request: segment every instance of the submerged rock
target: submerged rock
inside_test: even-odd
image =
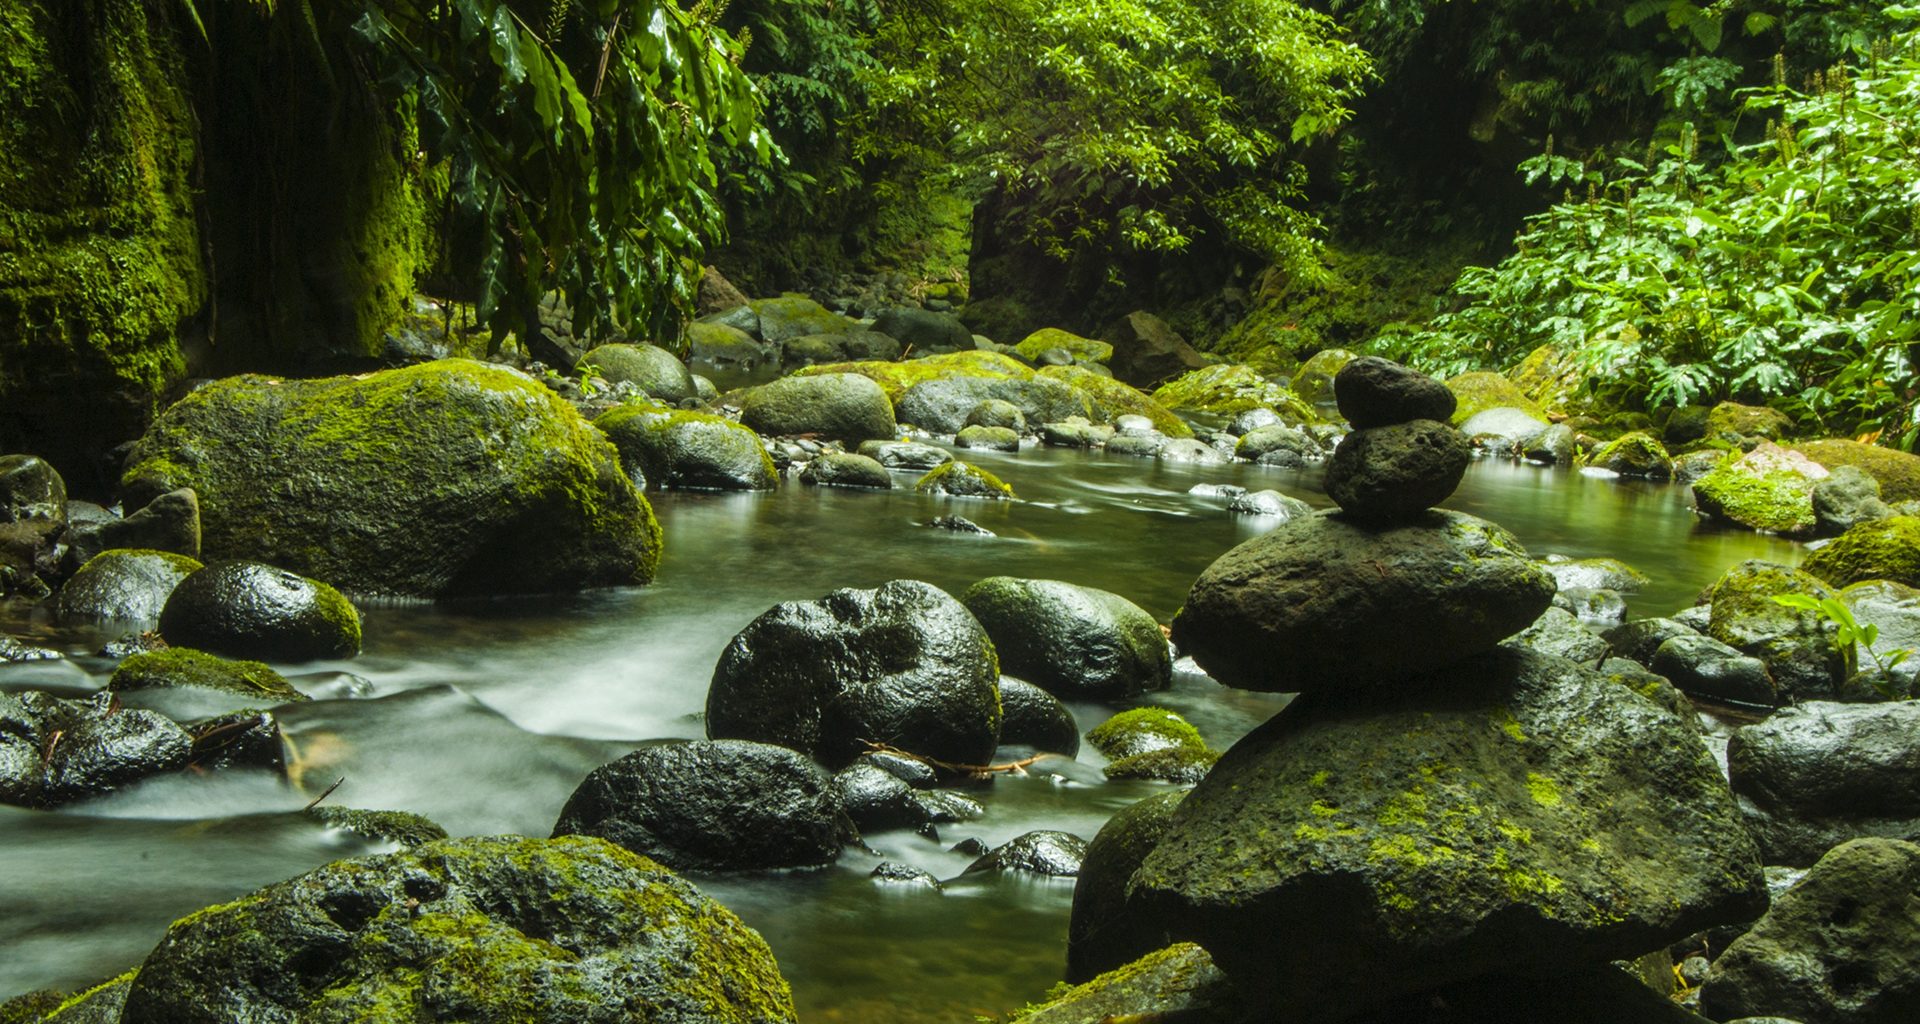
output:
[[[998,743],[1002,715],[998,697],[999,666],[991,640],[965,607],[935,587],[919,581],[897,580],[873,590],[839,589],[818,600],[780,603],[753,621],[727,644],[716,665],[706,704],[709,737],[748,739],[792,747],[837,768],[851,762],[872,741],[952,763],[986,764]]]
[[[955,437],[955,445],[960,448],[1016,453],[1020,450],[1020,436],[1014,429],[1004,427],[969,425],[961,429]]]
[[[566,402],[519,372],[464,360],[441,361],[361,376],[302,381],[246,376],[214,382],[171,407],[130,454],[121,490],[128,507],[139,507],[160,494],[190,485],[199,496],[206,559],[257,559],[323,580],[352,592],[414,596],[548,591],[649,581],[659,552],[659,531],[650,509],[620,469],[615,449]]]
[[[893,487],[892,477],[885,466],[876,460],[863,455],[840,452],[825,452],[809,462],[801,474],[802,482],[815,485],[862,489],[887,490]]]
[[[1634,956],[1707,927],[1750,920],[1767,902],[1759,861],[1716,766],[1689,727],[1670,713],[1572,662],[1500,650],[1389,692],[1305,694],[1239,743],[1177,809],[1166,833],[1131,878],[1128,911],[1200,942],[1235,981],[1316,1019],[1334,1019],[1361,1006],[1502,970],[1527,973]]]
[[[198,648],[233,657],[294,661],[350,657],[360,652],[361,624],[357,609],[332,586],[263,563],[232,561],[207,566],[188,575],[173,589],[159,617],[160,630],[172,645]]]
[[[1220,683],[1249,689],[1294,692],[1396,682],[1484,651],[1533,622],[1551,604],[1553,579],[1530,560],[1517,541],[1502,528],[1465,514],[1433,510],[1403,524],[1371,526],[1337,514],[1295,518],[1221,556],[1199,577],[1171,627],[1174,642]]]
[[[1828,852],[1798,883],[1777,898],[1766,915],[1717,959],[1701,993],[1701,1007],[1716,1019],[1768,1015],[1824,1024],[1904,1024],[1920,1018],[1920,888],[1920,845],[1883,839],[1858,839]]]
[[[127,999],[122,1024],[222,1024],[249,1021],[458,1020],[477,1022],[564,1021],[592,1024],[772,1024],[795,1021],[789,990],[763,940],[728,911],[667,870],[603,840],[579,837],[549,840],[491,837],[434,842],[406,852],[338,862],[177,921],[146,959]]]
[[[321,805],[306,809],[303,813],[325,826],[371,839],[394,843],[406,849],[449,838],[445,829],[429,819],[409,812],[387,811],[373,811],[329,805]]]
[[[678,870],[723,871],[821,865],[836,859],[843,841],[853,836],[829,777],[800,752],[764,743],[722,740],[662,743],[644,748],[590,772],[563,807],[552,834],[598,836]]]
[[[1228,500],[1227,509],[1230,513],[1290,519],[1308,516],[1314,513],[1313,507],[1301,500],[1274,490],[1264,490],[1236,495]]]
[[[1117,594],[1058,581],[995,576],[974,583],[959,598],[992,639],[1003,670],[1060,697],[1114,699],[1165,688],[1171,681],[1171,659],[1164,633],[1157,622],[1141,608]]]
[[[858,454],[873,459],[888,469],[904,469],[929,470],[952,461],[952,455],[944,449],[933,445],[904,441],[876,441],[863,442],[859,447]]]

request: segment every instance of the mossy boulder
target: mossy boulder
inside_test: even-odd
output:
[[[812,335],[848,333],[862,329],[859,322],[828,310],[812,299],[802,296],[788,295],[775,298],[756,300],[749,303],[748,307],[754,315],[753,326],[748,330],[765,342],[777,346],[791,339]]]
[[[1058,349],[1064,351],[1077,360],[1105,363],[1112,358],[1114,351],[1113,345],[1107,342],[1082,337],[1057,328],[1044,328],[1030,334],[1012,348],[1014,353],[1031,362],[1038,362],[1042,354],[1050,350]]]
[[[127,627],[141,632],[155,627],[168,597],[181,581],[203,566],[198,560],[166,552],[134,549],[105,551],[88,560],[61,588],[56,604],[57,615],[66,622],[126,623]]]
[[[1117,759],[1158,750],[1192,747],[1204,748],[1206,744],[1197,729],[1176,712],[1160,707],[1141,707],[1118,713],[1087,733],[1087,740],[1107,758]]]
[[[768,345],[738,327],[724,323],[701,320],[688,325],[687,330],[689,359],[716,366],[749,368],[774,361],[778,356],[779,349]]]
[[[404,848],[412,848],[450,838],[445,829],[434,821],[415,813],[395,811],[375,811],[325,804],[307,808],[303,813],[309,818],[327,827],[378,841],[394,843]]]
[[[1871,580],[1888,580],[1911,586],[1920,586],[1920,519],[1912,516],[1894,516],[1889,518],[1861,523],[1807,556],[1800,568],[1807,573],[1836,588]]]
[[[607,411],[592,421],[614,444],[630,476],[664,488],[731,491],[742,490],[771,490],[778,486],[778,473],[757,434],[747,427],[723,417],[703,413],[630,404]]]
[[[250,700],[257,706],[310,700],[283,676],[262,662],[227,659],[186,647],[169,647],[164,649],[130,655],[116,667],[106,686],[109,691],[120,693],[151,689],[186,687],[220,691]]]
[[[885,466],[877,460],[864,455],[841,452],[825,452],[811,460],[801,474],[801,482],[815,485],[864,489],[885,490],[893,488],[892,477]]]
[[[126,972],[107,981],[77,993],[52,1009],[38,1024],[120,1024],[125,1002],[138,969]]]
[[[968,423],[970,414],[983,403],[998,401],[1010,404],[1022,414],[1025,422],[1039,423],[1060,421],[1074,416],[1090,417],[1095,411],[1087,394],[1070,385],[1048,377],[1017,378],[955,376],[918,383],[903,393],[894,406],[897,419],[936,433],[955,433]]]
[[[1386,693],[1303,695],[1233,747],[1173,813],[1165,833],[1130,878],[1126,909],[1205,946],[1230,978],[1259,997],[1314,1009],[1311,1019],[1335,1019],[1360,1007],[1498,971],[1526,974],[1638,955],[1706,928],[1749,921],[1767,905],[1760,859],[1713,759],[1688,723],[1582,666],[1533,653],[1501,649]]]
[[[1250,409],[1267,408],[1275,411],[1287,422],[1296,424],[1317,422],[1318,418],[1309,405],[1287,387],[1269,380],[1252,367],[1238,364],[1221,364],[1191,371],[1163,385],[1152,393],[1153,400],[1172,410],[1228,417]]]
[[[1079,699],[1117,699],[1164,688],[1171,684],[1171,660],[1163,631],[1150,614],[1118,594],[1059,581],[997,576],[977,581],[961,595],[961,600],[994,641],[1002,669],[1058,696]]]
[[[1909,453],[1846,439],[1823,439],[1796,444],[1792,448],[1831,470],[1843,466],[1855,466],[1868,472],[1879,482],[1882,500],[1890,503],[1920,500],[1920,457]]]
[[[955,437],[955,446],[964,449],[974,449],[1012,453],[1017,453],[1020,448],[1020,434],[1013,429],[1005,427],[977,425],[968,425],[959,430]]]
[[[1185,438],[1193,436],[1192,429],[1175,413],[1145,393],[1123,382],[1093,372],[1079,366],[1052,366],[1039,369],[1038,376],[1063,382],[1085,393],[1093,405],[1098,420],[1112,421],[1126,415],[1139,415],[1148,418],[1156,430],[1171,438]]]
[[[897,430],[893,407],[880,386],[866,376],[850,373],[794,374],[749,390],[741,404],[741,423],[762,435],[777,436],[813,435],[853,445],[869,440],[893,439]]]
[[[126,1001],[122,1024],[225,1024],[237,1020],[428,1022],[458,1020],[482,1024],[561,1020],[591,1024],[771,1024],[796,1020],[789,991],[764,941],[731,913],[658,864],[599,839],[488,837],[435,842],[401,853],[342,861],[178,920],[143,963]]]
[[[1691,484],[1696,508],[1702,515],[1757,530],[1791,536],[1804,536],[1813,532],[1817,524],[1812,502],[1813,486],[1828,474],[1825,469],[1802,455],[1764,443],[1745,455],[1727,455],[1718,466]]]
[[[350,601],[328,584],[258,562],[230,561],[209,565],[189,574],[172,590],[159,617],[160,631],[172,644],[199,648],[233,657],[294,661],[350,657],[359,653],[362,635],[360,616]]]
[[[1280,692],[1413,685],[1408,679],[1486,650],[1532,623],[1550,605],[1555,585],[1511,534],[1494,524],[1463,514],[1432,509],[1402,523],[1370,524],[1337,513],[1296,517],[1226,553],[1201,574],[1172,623],[1173,642],[1219,682],[1242,688]]]
[[[1170,939],[1165,925],[1128,906],[1128,884],[1135,871],[1164,836],[1186,791],[1173,791],[1135,802],[1115,813],[1089,843],[1075,889],[1069,923],[1066,979],[1070,982],[1082,982],[1165,945]]]
[[[1012,500],[1015,495],[1012,487],[987,470],[959,461],[953,461],[929,471],[916,482],[915,489],[922,494],[1002,500]]]
[[[628,383],[638,387],[650,397],[672,405],[696,396],[696,392],[690,371],[680,359],[664,349],[650,344],[613,343],[598,346],[587,352],[580,361],[581,367],[591,367],[610,384]]]
[[[1293,389],[1300,398],[1311,405],[1321,405],[1335,402],[1333,381],[1345,367],[1358,356],[1345,348],[1326,348],[1312,354],[1295,369],[1292,378]]]
[[[553,835],[589,835],[607,839],[677,870],[722,871],[814,866],[830,863],[853,832],[827,775],[803,753],[771,744],[726,740],[656,744],[593,770],[568,799],[555,826]]]
[[[1672,476],[1672,460],[1665,447],[1657,438],[1644,431],[1634,431],[1604,445],[1586,460],[1588,465],[1613,472],[1622,476],[1655,479],[1666,479]]]
[[[951,314],[910,307],[897,307],[879,311],[874,319],[873,330],[894,338],[908,350],[924,353],[939,353],[973,349],[972,333],[958,317]]]
[[[659,528],[650,508],[621,470],[616,449],[565,401],[519,372],[466,360],[445,360],[362,376],[299,381],[247,376],[215,382],[171,407],[133,449],[122,482],[122,496],[131,508],[167,491],[189,486],[199,494],[206,559],[248,558],[269,562],[358,593],[416,596],[547,591],[643,583],[651,578],[660,550]]]
[[[1082,983],[1014,1016],[1012,1024],[1103,1024],[1120,1021],[1176,1020],[1187,1024],[1242,1024],[1259,1018],[1256,1011],[1244,1004],[1232,983],[1220,972],[1204,949],[1192,943],[1180,943],[1155,951]]]
[[[890,402],[897,404],[909,389],[924,382],[961,377],[1028,380],[1035,375],[1034,370],[1018,360],[1000,353],[977,350],[969,350],[898,361],[869,360],[828,364],[804,368],[795,372],[794,376],[804,377],[826,374],[851,373],[867,377],[879,384]]]
[[[1796,701],[1830,696],[1845,677],[1845,656],[1835,643],[1836,626],[1819,613],[1780,605],[1774,597],[1802,593],[1818,598],[1834,597],[1835,591],[1807,572],[1759,560],[1748,560],[1728,570],[1708,591],[1709,620],[1706,635],[1763,661],[1782,692]]]
[[[1146,388],[1207,365],[1208,359],[1196,350],[1164,320],[1145,311],[1136,311],[1111,322],[1100,333],[1100,339],[1112,345],[1111,369],[1115,377],[1137,387]]]
[[[1777,442],[1789,435],[1792,425],[1791,419],[1780,411],[1765,406],[1752,406],[1731,402],[1721,402],[1709,411],[1706,423],[1706,437],[1711,438],[1762,438]]]
[[[0,118],[0,339],[0,451],[34,451],[91,484],[96,456],[145,429],[166,390],[187,375],[179,337],[208,297],[197,208],[199,157],[186,54],[179,36],[143,4],[124,0],[85,5],[60,0],[16,0],[0,7],[0,92],[8,99]]]
[[[1543,345],[1532,351],[1506,375],[1516,387],[1540,408],[1552,412],[1569,412],[1584,384],[1585,375],[1576,357],[1556,345]]]
[[[1487,371],[1475,371],[1458,375],[1446,381],[1446,385],[1455,395],[1456,405],[1451,422],[1456,427],[1462,426],[1478,414],[1494,409],[1506,408],[1517,409],[1544,423],[1549,419],[1546,411],[1530,398],[1512,381],[1498,373]]]
[[[839,589],[817,600],[782,602],[755,619],[727,644],[715,667],[705,704],[708,736],[777,744],[807,753],[836,769],[853,761],[872,741],[940,760],[965,764],[987,764],[997,744],[1002,717],[998,694],[999,665],[992,641],[964,606],[937,588],[919,581],[895,580],[873,590]]]

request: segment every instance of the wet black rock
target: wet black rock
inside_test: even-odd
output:
[[[353,605],[332,586],[263,563],[232,561],[212,564],[188,575],[174,588],[160,615],[160,630],[171,644],[197,648],[233,657],[294,661],[350,657],[360,652],[361,622]]]
[[[1077,753],[1080,743],[1079,731],[1072,712],[1057,698],[1040,687],[1016,678],[1003,675],[998,683],[1003,716],[1000,738],[1001,745],[1029,745],[1039,751],[1072,757]]]
[[[1349,515],[1375,521],[1404,520],[1447,499],[1458,486],[1471,459],[1471,448],[1461,434],[1443,422],[1417,420],[1411,422],[1356,430],[1341,441],[1328,464],[1325,482],[1328,495]]]
[[[1219,682],[1247,689],[1292,692],[1398,682],[1484,651],[1531,624],[1550,605],[1554,583],[1505,529],[1465,514],[1432,510],[1407,523],[1380,526],[1326,513],[1292,520],[1222,555],[1197,580],[1172,625],[1173,642]]]
[[[730,641],[716,664],[706,704],[709,736],[757,740],[801,750],[836,768],[851,762],[870,742],[886,744],[943,761],[966,764],[987,764],[997,744],[1001,722],[998,688],[999,666],[991,640],[966,608],[939,589],[920,581],[896,580],[873,590],[839,589],[818,600],[781,603],[756,619]]]
[[[1615,627],[1602,634],[1615,653],[1645,665],[1650,665],[1656,652],[1665,641],[1676,636],[1692,636],[1701,635],[1694,628],[1673,618],[1656,618],[1635,619]]]
[[[1540,653],[1592,665],[1609,651],[1606,641],[1583,625],[1573,613],[1557,607],[1550,607],[1529,627],[1503,642],[1506,646],[1523,647]]]
[[[1729,740],[1727,758],[1731,781],[1747,823],[1769,864],[1810,865],[1833,847],[1855,837],[1873,837],[1920,841],[1920,702],[1905,701],[1879,704],[1812,702],[1781,710],[1764,721],[1738,729]]]
[[[1456,396],[1443,382],[1386,359],[1375,357],[1359,357],[1348,362],[1334,377],[1336,400],[1340,413],[1357,429],[1385,426],[1417,420],[1450,421],[1457,404]]]
[[[1118,967],[1168,943],[1170,939],[1166,925],[1128,907],[1127,886],[1134,873],[1167,831],[1175,809],[1187,794],[1179,790],[1137,801],[1113,815],[1087,846],[1076,885],[1069,925],[1066,980],[1077,983]]]
[[[1289,519],[1310,515],[1315,510],[1305,502],[1275,490],[1263,490],[1236,495],[1228,501],[1227,511],[1237,514]]]
[[[1718,1020],[1766,1014],[1822,1024],[1906,1024],[1920,1018],[1920,845],[1885,839],[1860,839],[1841,845],[1821,858],[1799,883],[1777,898],[1767,914],[1715,961],[1701,996],[1702,1010]]]
[[[936,892],[943,888],[942,883],[931,874],[921,869],[891,861],[885,861],[875,867],[869,876],[882,883],[905,887],[924,888]]]
[[[1766,906],[1759,857],[1716,766],[1692,728],[1665,710],[1573,662],[1501,649],[1388,692],[1304,694],[1230,750],[1208,778],[1189,794],[1128,885],[1127,910],[1205,946],[1234,981],[1327,1020],[1366,1005],[1501,971],[1529,974],[1638,955],[1708,927],[1751,920]]]
[[[819,865],[835,860],[843,842],[854,836],[829,777],[801,753],[769,744],[723,740],[664,743],[644,748],[592,771],[567,801],[554,828],[554,836],[585,835],[601,837],[679,870],[724,871]]]
[[[116,549],[100,553],[86,562],[61,588],[56,603],[56,612],[64,622],[116,624],[139,632],[155,628],[168,597],[182,580],[203,567],[196,559],[160,551]]]
[[[913,786],[870,760],[862,759],[833,774],[832,784],[837,800],[850,820],[864,833],[898,829],[922,829],[931,822],[931,816],[921,803]]]
[[[197,560],[201,552],[202,532],[198,497],[190,487],[159,494],[141,508],[123,519],[116,517],[71,523],[60,539],[67,549],[64,564],[71,568],[80,566],[102,552],[115,549],[138,549],[166,552]]]
[[[193,744],[188,734],[171,720],[155,712],[120,708],[110,695],[102,693],[86,700],[64,700],[36,690],[17,695],[0,693],[0,802],[31,807],[51,807],[106,794],[152,775],[181,769],[187,765]]]
[[[950,532],[989,537],[996,536],[993,532],[964,517],[953,515],[942,515],[929,521],[928,526]]]
[[[402,853],[342,861],[176,921],[144,962],[129,994],[121,1024],[230,1024],[234,1021],[457,1020],[480,1024],[551,1020],[583,1024],[780,1024],[796,1020],[788,989],[764,941],[725,909],[671,872],[602,840],[578,837],[548,840],[490,837],[436,842]]]
[[[1730,569],[1710,588],[1708,635],[1764,662],[1782,695],[1793,700],[1812,700],[1832,695],[1845,677],[1844,653],[1834,644],[1835,625],[1819,613],[1781,605],[1773,599],[1780,595],[1803,593],[1821,597],[1836,596],[1820,579],[1806,572],[1758,560],[1749,560]]]
[[[1036,830],[1019,836],[981,856],[966,868],[967,873],[986,871],[1016,871],[1054,877],[1076,877],[1086,854],[1086,842],[1073,834],[1051,830]]]
[[[978,581],[961,594],[961,601],[993,639],[1002,670],[1061,697],[1105,699],[1124,698],[1171,685],[1171,660],[1164,632],[1151,615],[1118,594],[1059,581],[997,576]]]
[[[1678,688],[1689,695],[1719,701],[1770,707],[1780,704],[1780,696],[1764,663],[1710,637],[1684,634],[1669,638],[1657,648],[1649,665],[1652,671],[1666,677]]]

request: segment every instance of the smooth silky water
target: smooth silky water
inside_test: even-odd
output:
[[[53,814],[0,807],[0,995],[93,982],[139,961],[175,917],[335,859],[389,848],[314,826],[298,810],[338,779],[331,804],[424,813],[457,835],[514,832],[545,837],[569,792],[589,770],[647,741],[703,736],[701,712],[712,665],[729,637],[774,603],[903,578],[924,579],[955,593],[984,575],[1055,578],[1120,592],[1165,622],[1212,559],[1276,521],[1228,514],[1221,500],[1188,493],[1198,483],[1278,489],[1324,506],[1317,470],[1290,472],[1243,465],[1189,466],[1033,447],[1018,454],[961,453],[1011,482],[1023,500],[1012,504],[916,496],[905,473],[892,493],[813,488],[790,481],[770,495],[650,494],[667,540],[657,582],[646,588],[478,603],[365,607],[366,652],[354,661],[282,667],[320,700],[281,709],[294,786],[248,771],[168,777]],[[1052,758],[972,792],[988,808],[984,820],[942,827],[938,842],[905,832],[872,835],[826,870],[698,878],[699,883],[768,938],[807,1021],[959,1021],[1000,1013],[1042,996],[1062,973],[1071,880],[969,876],[939,891],[878,883],[867,876],[885,858],[954,880],[971,859],[947,849],[968,836],[993,844],[1042,827],[1091,837],[1113,812],[1163,786],[1102,781],[1099,755],[1087,749],[1076,763]],[[1652,583],[1629,601],[1632,615],[1662,614],[1684,606],[1729,566],[1748,557],[1797,562],[1796,546],[1775,538],[1697,526],[1682,488],[1501,463],[1476,463],[1448,507],[1482,515],[1513,530],[1535,555],[1615,556],[1649,573]],[[84,655],[101,637],[62,631],[17,607],[0,613],[0,628],[78,655],[67,662],[0,666],[0,687],[84,694],[102,686],[111,663]],[[1146,698],[1184,713],[1215,746],[1225,747],[1283,705],[1284,698],[1225,689],[1187,670],[1169,691]],[[940,514],[965,515],[997,536],[958,534],[924,525]],[[1114,709],[1073,703],[1083,732]]]

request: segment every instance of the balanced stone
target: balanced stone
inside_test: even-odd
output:
[[[1404,423],[1356,430],[1341,441],[1328,465],[1325,484],[1328,495],[1351,515],[1372,520],[1405,519],[1448,498],[1457,487],[1471,458],[1471,447],[1459,432],[1441,422],[1422,419]]]
[[[1550,605],[1554,592],[1553,580],[1503,528],[1470,515],[1431,509],[1404,523],[1373,525],[1343,514],[1319,514],[1293,519],[1221,556],[1199,577],[1172,625],[1173,642],[1219,682],[1246,689],[1295,692],[1388,683],[1445,666],[1489,649],[1530,624]]]
[[[1131,877],[1123,909],[1201,943],[1233,980],[1289,1009],[1288,1020],[1334,1020],[1361,1006],[1498,971],[1526,974],[1639,955],[1708,927],[1749,921],[1767,905],[1760,859],[1709,751],[1681,718],[1580,665],[1529,652],[1500,650],[1385,694],[1305,694],[1235,746],[1172,814],[1164,834]]]
[[[1377,357],[1360,357],[1352,360],[1339,370],[1334,379],[1337,406],[1341,414],[1357,429],[1391,425],[1421,419],[1449,422],[1457,406],[1456,396],[1444,383],[1392,361]]]

